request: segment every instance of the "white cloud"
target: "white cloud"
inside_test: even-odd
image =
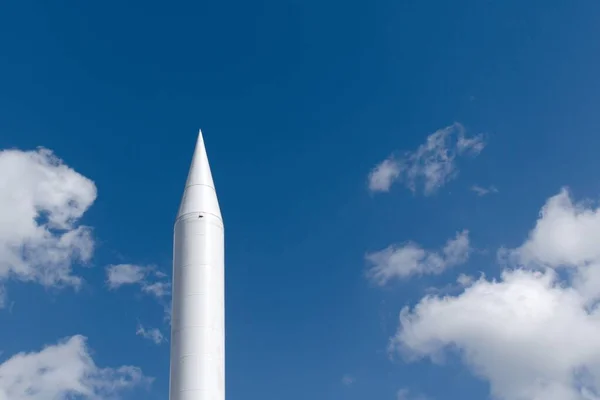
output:
[[[463,291],[464,289],[472,284],[474,280],[474,277],[461,273],[459,275],[454,283],[449,283],[445,285],[441,286],[433,286],[425,288],[425,293],[429,295],[444,295],[455,294]]]
[[[154,266],[144,266],[129,264],[120,264],[116,265],[110,265],[105,268],[107,277],[106,283],[111,290],[116,289],[124,285],[137,285],[143,293],[153,296],[163,308],[165,321],[170,323],[171,319],[171,306],[168,298],[170,295],[171,284],[167,279],[167,275],[160,271],[157,271]]]
[[[475,374],[490,382],[492,394],[495,398],[505,400],[588,400],[600,398],[600,309],[598,303],[600,288],[600,247],[600,210],[591,203],[574,203],[565,189],[547,201],[534,228],[525,243],[517,249],[505,252],[514,266],[505,270],[499,280],[488,280],[483,277],[473,282],[457,296],[426,296],[413,309],[405,308],[401,311],[399,330],[391,342],[390,348],[403,354],[409,359],[427,357],[441,361],[445,352],[455,350]]]
[[[115,289],[123,285],[141,283],[144,279],[147,273],[148,267],[129,264],[119,264],[117,265],[111,265],[106,267],[107,279],[108,284],[111,289]]]
[[[98,368],[91,357],[84,337],[77,335],[53,345],[48,346],[38,352],[20,353],[15,355],[0,365],[0,400],[67,400],[72,398],[91,400],[113,399],[125,390],[138,386],[149,384],[153,379],[145,377],[139,367],[123,366],[116,368]]]
[[[94,245],[90,228],[76,224],[95,200],[97,192],[93,182],[67,166],[48,149],[39,149],[36,151],[0,150],[0,243],[0,281],[11,277],[24,281],[36,282],[46,286],[68,286],[79,287],[81,278],[73,274],[72,265],[77,262],[87,262],[92,256]]]
[[[387,192],[395,180],[399,178],[401,170],[401,166],[398,161],[392,158],[390,158],[383,161],[379,164],[370,172],[368,182],[369,190],[373,192]]]
[[[441,252],[425,250],[415,243],[410,242],[400,246],[392,245],[382,250],[366,255],[366,259],[372,266],[367,273],[368,277],[378,285],[384,285],[394,278],[405,279],[413,275],[438,274],[450,267],[465,263],[468,259],[471,250],[469,242],[469,233],[466,229],[457,233],[455,238],[448,240]]]
[[[352,376],[348,374],[347,374],[342,377],[342,382],[345,386],[349,386],[353,384],[355,382],[355,378]]]
[[[598,245],[600,238],[600,213],[599,209],[584,203],[577,204],[573,202],[567,189],[563,188],[559,193],[548,200],[542,209],[535,227],[530,233],[527,241],[516,252],[523,263],[535,262],[555,268],[563,266],[576,267],[586,263],[598,261],[600,257],[600,249]]]
[[[142,283],[142,289],[145,293],[149,293],[158,298],[164,297],[170,294],[170,288],[171,286],[169,282],[156,282],[152,283]]]
[[[396,395],[396,400],[428,400],[426,396],[420,394],[416,394],[412,393],[409,389],[405,388],[398,390],[397,394]]]
[[[457,142],[456,147],[458,154],[466,154],[477,155],[484,149],[486,144],[483,137],[481,134],[471,138],[467,138],[464,133],[464,128],[459,124],[455,123],[453,127],[458,130],[458,138]]]
[[[461,287],[466,287],[472,284],[473,280],[473,277],[469,275],[463,274],[461,273],[458,277],[456,281]]]
[[[511,260],[533,268],[543,268],[566,269],[572,277],[571,285],[583,295],[590,304],[600,300],[600,209],[589,202],[574,203],[567,189],[563,188],[559,193],[548,200],[542,209],[535,227],[530,233],[528,239],[522,246],[515,250],[507,252]]]
[[[402,181],[411,191],[416,192],[418,184],[422,182],[424,195],[430,195],[434,193],[445,184],[456,177],[458,173],[458,169],[456,165],[456,157],[466,155],[475,156],[479,154],[485,146],[484,136],[480,134],[470,138],[466,137],[465,130],[461,124],[456,123],[439,130],[430,135],[424,144],[420,145],[414,152],[408,152],[402,157],[391,156],[379,164],[370,172],[368,185],[370,190],[374,192],[387,192],[394,181]]]
[[[159,271],[155,271],[155,276],[159,278],[166,278],[167,276],[168,275],[163,272]]]
[[[472,186],[471,186],[470,190],[474,192],[479,196],[481,197],[487,195],[487,194],[498,193],[498,189],[494,186],[484,187],[478,185],[474,185]]]
[[[146,328],[139,323],[137,328],[136,335],[142,336],[144,338],[152,341],[156,344],[160,344],[165,340],[164,336],[160,330],[156,328]]]
[[[168,302],[166,302],[162,303],[163,308],[164,312],[164,321],[170,325],[172,320],[172,302],[170,301]]]
[[[107,283],[110,289],[115,289],[125,285],[139,285],[142,291],[152,295],[159,299],[170,294],[170,283],[167,281],[154,281],[154,278],[165,279],[167,275],[159,271],[155,271],[155,267],[151,266],[144,266],[129,264],[120,264],[116,265],[110,265],[106,267]]]

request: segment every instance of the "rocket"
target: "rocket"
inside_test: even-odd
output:
[[[174,226],[171,337],[169,400],[225,400],[225,392],[224,250],[224,226],[202,134],[200,130],[182,198]]]

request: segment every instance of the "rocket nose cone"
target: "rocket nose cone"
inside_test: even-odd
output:
[[[186,188],[193,185],[205,185],[214,188],[214,185],[209,163],[203,138],[201,131],[200,130],[196,144],[195,149],[186,184]]]
[[[185,188],[178,214],[178,218],[190,213],[206,213],[214,215],[221,219],[221,214],[209,163],[204,141],[201,130],[199,133]]]

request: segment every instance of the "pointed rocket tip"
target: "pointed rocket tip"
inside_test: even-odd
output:
[[[195,149],[194,156],[195,158],[196,153],[203,150],[202,147],[204,147],[204,142],[203,135],[201,129],[199,129],[198,132]]]
[[[214,189],[214,185],[204,142],[201,131],[199,133],[191,163],[186,184],[186,188],[193,185],[203,185],[211,187]]]
[[[209,213],[221,218],[221,216],[213,180],[204,142],[201,130],[199,130],[198,137],[193,156],[186,183],[183,197],[178,214],[178,218],[189,213],[202,212]]]

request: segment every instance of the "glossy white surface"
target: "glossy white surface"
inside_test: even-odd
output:
[[[224,261],[224,232],[222,219],[201,133],[200,133],[174,230],[173,267],[173,280],[171,342],[170,400],[224,400],[225,396]]]
[[[222,219],[210,168],[202,134],[200,131],[198,138],[187,179],[185,188],[177,218],[179,218],[188,213],[195,212],[200,212],[212,214],[221,219]]]

